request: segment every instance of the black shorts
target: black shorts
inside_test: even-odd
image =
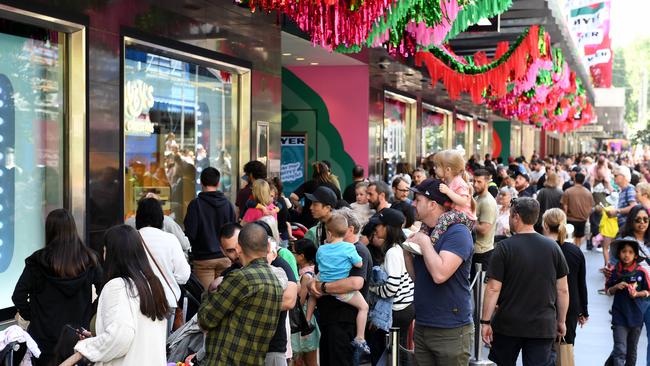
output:
[[[568,221],[568,223],[574,226],[574,237],[584,237],[585,233],[586,221]]]

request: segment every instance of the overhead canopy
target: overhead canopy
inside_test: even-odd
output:
[[[488,31],[470,32],[461,33],[450,41],[451,49],[457,54],[463,56],[472,55],[479,51],[485,52],[489,57],[493,57],[498,43],[504,41],[513,42],[529,27],[533,25],[540,25],[549,33],[553,46],[561,48],[569,66],[583,82],[589,100],[593,102],[595,97],[593,85],[590,79],[588,71],[582,62],[577,50],[577,46],[570,34],[566,20],[557,0],[513,0],[513,5],[504,13],[500,17],[500,25],[499,30],[495,27]]]

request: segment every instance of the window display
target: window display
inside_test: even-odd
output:
[[[467,137],[469,125],[472,119],[468,117],[458,115],[454,123],[454,127],[453,144],[452,148],[462,151],[465,156],[468,149],[466,148],[467,144]]]
[[[386,92],[384,100],[383,155],[383,177],[385,181],[390,181],[395,174],[404,173],[409,170],[410,156],[409,151],[410,147],[407,143],[410,133],[409,132],[413,122],[415,101],[409,102],[407,98],[402,97],[396,98],[392,97],[392,93]]]
[[[24,266],[25,258],[44,245],[44,217],[53,209],[63,207],[63,190],[64,156],[63,152],[64,104],[64,74],[65,34],[7,20],[0,20],[0,110],[0,281],[3,293],[0,308],[13,306],[10,296]]]
[[[236,184],[238,151],[237,140],[237,97],[232,95],[237,89],[238,75],[210,65],[204,65],[134,42],[127,41],[125,47],[124,74],[125,212],[127,217],[133,215],[137,207],[137,201],[149,192],[156,193],[163,203],[165,212],[182,225],[187,206],[200,190],[200,172],[209,165],[221,171],[221,184],[219,189],[234,202],[237,188]]]
[[[422,113],[422,156],[425,157],[433,153],[443,150],[445,146],[446,126],[447,114],[438,112],[427,108],[423,108]]]

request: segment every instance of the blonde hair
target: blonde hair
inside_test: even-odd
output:
[[[336,238],[340,238],[344,237],[349,227],[348,222],[345,216],[339,213],[334,213],[326,223],[326,227],[327,231],[329,231],[332,236]]]
[[[449,168],[454,176],[463,175],[463,179],[467,179],[464,175],[465,167],[466,163],[464,158],[462,154],[458,151],[453,149],[449,149],[438,152],[434,155],[433,160],[434,166],[445,168],[443,169]]]
[[[551,188],[559,188],[561,183],[561,180],[558,174],[552,172],[548,172],[550,173],[547,173],[547,177],[544,183],[544,187]]]
[[[557,208],[553,208],[546,211],[543,215],[543,226],[550,232],[558,235],[558,242],[563,243],[567,238],[566,222],[567,218],[565,213],[561,209]]]
[[[452,149],[449,149],[437,152],[433,158],[434,166],[437,167],[441,167],[444,169],[449,168],[451,172],[455,177],[460,175],[467,185],[468,187],[470,199],[470,208],[474,213],[476,210],[476,202],[473,197],[474,192],[472,184],[469,184],[468,174],[465,170],[465,160],[462,154],[458,150]]]
[[[262,205],[267,206],[273,202],[271,195],[270,187],[267,181],[263,179],[258,179],[253,182],[252,191],[253,196],[256,201]]]
[[[640,183],[638,184],[637,184],[636,188],[640,193],[641,195],[645,195],[649,197],[650,199],[650,183]]]

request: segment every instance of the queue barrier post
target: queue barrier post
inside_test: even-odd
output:
[[[468,364],[471,366],[491,366],[496,365],[491,361],[483,358],[483,349],[480,322],[484,296],[484,287],[485,273],[483,270],[481,263],[475,263],[475,269],[476,273],[473,286],[474,298],[474,355]]]

